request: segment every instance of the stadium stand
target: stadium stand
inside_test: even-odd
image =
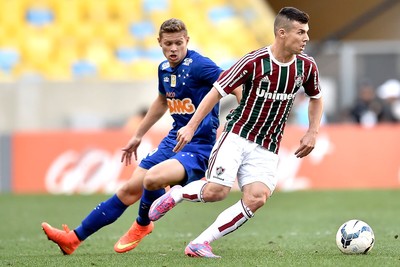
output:
[[[0,0],[0,81],[9,79],[16,80],[28,74],[34,74],[49,80],[72,80],[84,78],[120,80],[151,79],[155,76],[154,65],[162,60],[163,56],[156,42],[158,27],[164,20],[173,17],[181,18],[187,24],[191,38],[189,48],[199,50],[214,60],[223,67],[227,67],[250,49],[255,49],[265,44],[265,37],[272,39],[269,30],[271,26],[273,15],[266,21],[259,18],[256,8],[263,1],[251,0],[188,0],[184,1],[174,0]]]

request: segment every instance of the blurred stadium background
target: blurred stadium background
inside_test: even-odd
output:
[[[309,160],[297,161],[288,156],[300,137],[302,128],[295,127],[303,121],[294,115],[287,139],[282,149],[283,163],[293,167],[282,172],[283,181],[281,188],[290,190],[316,188],[400,187],[400,129],[396,122],[400,119],[400,110],[394,105],[400,101],[400,11],[400,2],[396,0],[313,1],[309,0],[143,0],[0,0],[0,192],[49,192],[53,193],[112,192],[119,183],[108,186],[98,186],[97,176],[114,176],[121,180],[129,176],[125,169],[115,166],[118,162],[117,150],[126,143],[140,115],[148,106],[157,93],[157,67],[163,56],[156,40],[159,26],[165,20],[172,17],[180,18],[186,23],[191,37],[189,47],[207,55],[225,69],[248,51],[267,45],[273,40],[273,21],[276,13],[284,6],[295,6],[310,14],[310,42],[306,52],[314,57],[319,65],[326,103],[324,126],[322,130],[320,147]],[[398,117],[381,125],[369,122],[365,127],[355,124],[349,115],[349,111],[357,100],[360,84],[370,84]],[[168,130],[170,121],[166,118],[154,132],[149,133],[149,141],[143,149],[154,147],[163,133]],[[221,120],[233,104],[228,98],[223,106]],[[92,172],[83,168],[88,164],[97,170]],[[318,184],[317,179],[327,179],[326,184]],[[73,181],[77,173],[82,179]],[[376,150],[376,155],[371,155],[372,148]],[[293,114],[302,114],[299,109]],[[93,180],[82,185],[82,181]]]

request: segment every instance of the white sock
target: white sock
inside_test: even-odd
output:
[[[192,182],[181,188],[173,191],[170,196],[175,200],[176,203],[182,202],[180,201],[185,200],[193,202],[201,202],[199,201],[205,202],[202,198],[202,192],[203,188],[207,183],[207,181],[203,180],[199,180]]]
[[[207,241],[209,243],[210,243],[234,231],[244,224],[249,219],[254,216],[250,209],[243,204],[242,200],[239,201],[219,214],[219,215],[212,225],[207,228],[204,232],[200,234],[197,238],[192,241],[192,243],[197,244],[201,244]]]

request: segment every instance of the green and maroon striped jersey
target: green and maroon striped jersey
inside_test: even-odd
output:
[[[282,63],[276,60],[271,52],[270,47],[264,47],[247,54],[221,75],[214,85],[221,95],[225,96],[241,85],[243,86],[243,97],[239,106],[228,115],[224,131],[236,133],[242,137],[261,145],[267,149],[277,154],[285,126],[297,92],[302,86],[307,95],[313,98],[319,98],[321,95],[318,70],[316,63],[313,58],[303,54],[296,55],[292,61],[287,63]]]

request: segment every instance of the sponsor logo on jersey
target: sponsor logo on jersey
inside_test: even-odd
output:
[[[173,114],[193,114],[195,111],[195,107],[190,98],[186,98],[182,99],[167,99],[167,102],[171,116]]]
[[[270,81],[269,77],[267,75],[265,76],[261,79],[261,82],[264,82],[269,83]]]
[[[176,75],[171,75],[171,87],[176,87]]]
[[[280,93],[274,92],[272,93],[260,88],[258,88],[256,92],[257,96],[262,97],[264,97],[268,99],[282,101],[294,99],[296,94],[292,94]]]
[[[174,92],[166,92],[166,96],[169,98],[175,98],[176,93]]]
[[[188,66],[194,61],[190,58],[185,58],[182,64]]]
[[[161,65],[161,69],[164,70],[170,67],[170,66],[169,62],[166,62]]]
[[[240,77],[238,77],[229,84],[230,88],[231,87],[239,80],[247,74],[248,72],[249,71],[245,70],[238,76]]]
[[[164,77],[163,81],[166,83],[169,83],[169,77]]]
[[[317,71],[314,71],[314,87],[317,91],[319,89],[319,85],[317,77],[318,74]]]

